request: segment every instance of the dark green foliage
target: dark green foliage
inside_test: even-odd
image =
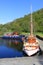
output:
[[[1,35],[7,32],[11,32],[18,31],[19,33],[23,32],[27,32],[26,33],[30,31],[30,23],[31,19],[30,21],[31,17],[30,19],[30,14],[28,15],[23,16],[25,17],[19,18],[9,23],[3,24],[5,25],[0,24],[0,35]],[[43,8],[35,12],[34,11],[32,15],[33,19],[34,29],[35,32],[43,32]]]

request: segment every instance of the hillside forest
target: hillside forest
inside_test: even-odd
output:
[[[17,32],[22,33],[22,32],[26,33],[30,32],[30,24],[31,18],[31,14],[27,14],[29,15],[24,15],[24,17],[18,18],[15,20],[14,20],[11,22],[4,24],[0,24],[0,35],[4,35],[5,33],[9,32],[9,33],[17,31]],[[43,8],[39,10],[32,13],[32,17],[33,23],[34,32],[39,32],[43,33]]]

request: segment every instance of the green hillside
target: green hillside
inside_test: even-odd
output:
[[[18,31],[19,33],[26,32],[26,33],[30,31],[30,14],[26,15],[23,17],[17,19],[9,23],[3,24],[5,25],[0,24],[0,35],[5,34],[3,33],[9,32]],[[43,8],[37,11],[32,13],[33,21],[34,27],[34,31],[37,32],[42,32],[43,34]]]

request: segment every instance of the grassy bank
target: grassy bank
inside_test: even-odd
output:
[[[38,36],[43,37],[43,33],[38,33],[40,32],[36,33],[36,35],[40,35]]]
[[[38,35],[42,37],[43,37],[43,33],[42,32],[38,32],[33,35]],[[27,33],[23,32],[21,34],[25,35],[29,35],[31,33]]]

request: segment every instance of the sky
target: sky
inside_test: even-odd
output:
[[[32,12],[39,10],[42,8],[43,8],[43,0],[0,0],[0,24],[4,24],[10,22],[11,22],[16,19],[24,16],[30,13],[30,7],[32,3]]]

